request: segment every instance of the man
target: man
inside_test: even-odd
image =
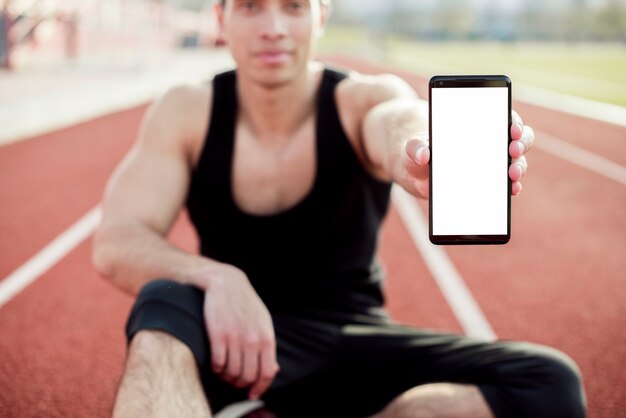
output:
[[[312,62],[313,48],[327,20],[329,5],[322,0],[225,0],[217,8],[220,25],[237,65],[236,71],[218,75],[210,85],[177,87],[160,98],[146,114],[137,142],[109,182],[104,203],[104,217],[94,240],[94,263],[100,273],[130,294],[139,294],[127,325],[129,342],[127,362],[114,407],[115,417],[157,416],[206,417],[231,402],[248,398],[264,400],[267,409],[279,417],[583,417],[585,406],[579,375],[573,361],[555,350],[525,343],[488,343],[460,336],[439,334],[392,324],[383,310],[379,270],[374,258],[378,230],[387,208],[391,181],[418,197],[428,197],[428,139],[420,133],[428,128],[416,94],[396,76],[346,76]],[[173,247],[163,238],[185,203],[201,240],[201,255],[188,254]],[[514,195],[522,190],[519,181],[526,169],[525,153],[533,146],[534,136],[517,115],[513,116],[510,175]]]

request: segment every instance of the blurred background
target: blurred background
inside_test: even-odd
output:
[[[322,50],[348,51],[401,68],[423,74],[448,73],[506,73],[518,83],[526,83],[556,91],[581,96],[626,106],[626,0],[418,0],[367,0],[337,0],[327,37],[322,43]]]
[[[352,54],[424,74],[443,72],[505,72],[519,82],[532,84],[547,89],[626,106],[626,0],[431,0],[335,0],[330,25],[318,51],[323,54],[335,53]],[[164,59],[166,52],[174,48],[213,48],[220,43],[212,8],[213,0],[0,0],[0,68],[14,71],[63,65],[110,65],[140,68],[153,60]]]
[[[5,69],[17,70],[28,67],[52,65],[79,59],[92,61],[117,60],[126,63],[139,62],[157,55],[165,50],[177,47],[198,47],[214,43],[217,36],[217,30],[211,10],[211,2],[136,0],[0,0],[1,17],[0,24],[0,62]]]

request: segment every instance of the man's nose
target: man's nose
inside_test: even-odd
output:
[[[264,38],[269,39],[279,39],[283,37],[287,34],[287,28],[285,20],[286,18],[281,12],[281,10],[275,7],[273,7],[268,9],[265,17],[265,21],[263,26],[263,30],[262,34]]]

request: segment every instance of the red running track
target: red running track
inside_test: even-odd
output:
[[[626,292],[623,255],[626,244],[626,186],[537,149],[532,151],[523,194],[513,200],[513,240],[505,247],[467,247],[446,249],[499,337],[537,342],[557,347],[572,356],[582,368],[589,401],[590,417],[626,417],[626,389],[623,377],[623,365],[626,361]],[[84,242],[34,283],[0,309],[0,417],[107,417],[124,361],[123,328],[132,300],[99,278],[90,264],[90,242]],[[0,148],[0,278],[9,274],[99,202],[106,179],[134,139],[144,106]],[[462,331],[393,207],[382,232],[380,253],[388,271],[387,290],[389,308],[398,321],[443,330]],[[515,107],[529,125],[624,165],[626,129],[517,103]],[[169,237],[180,247],[193,252],[197,242],[184,213]],[[368,72],[380,72],[380,67],[334,57],[333,62]],[[400,73],[426,97],[424,80],[410,74]]]

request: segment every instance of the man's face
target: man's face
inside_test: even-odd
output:
[[[254,80],[266,85],[280,85],[288,82],[306,70],[308,62],[312,57],[317,38],[321,35],[327,14],[327,6],[320,4],[320,0],[226,0],[224,5],[217,8],[218,16],[224,38],[237,64],[238,69]]]

